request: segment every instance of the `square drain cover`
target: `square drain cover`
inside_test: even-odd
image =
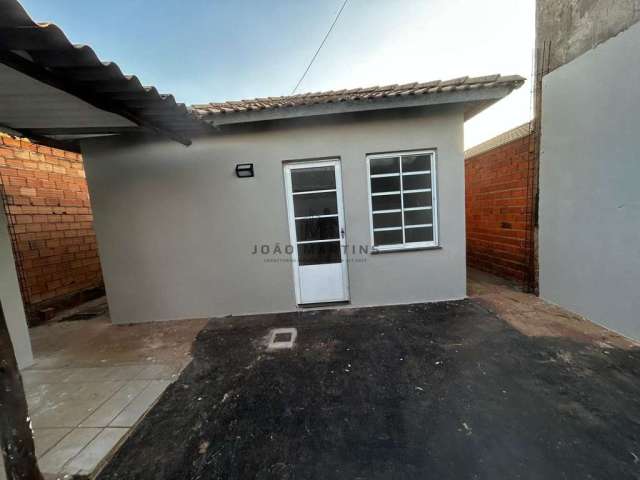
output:
[[[268,337],[268,342],[267,349],[271,350],[278,349],[291,349],[293,346],[297,337],[297,328],[277,328],[270,331]]]

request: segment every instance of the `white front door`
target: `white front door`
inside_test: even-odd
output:
[[[284,169],[291,243],[293,247],[293,263],[297,304],[307,304],[348,301],[348,288],[345,234],[343,212],[340,163],[336,160],[311,161],[286,164]]]

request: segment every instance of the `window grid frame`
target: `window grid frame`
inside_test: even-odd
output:
[[[437,191],[437,149],[424,149],[418,150],[366,155],[368,201],[369,205],[370,238],[372,252],[412,250],[418,248],[430,248],[439,247]],[[401,213],[401,227],[386,227],[374,228],[374,222],[373,197],[378,196],[372,192],[372,178],[396,177],[400,178],[400,190],[392,193],[400,194],[400,209],[375,210],[375,214],[392,213]],[[428,155],[430,159],[430,169],[411,172],[403,172],[402,161],[404,156]],[[395,173],[371,174],[371,160],[398,157],[399,171]],[[404,175],[422,175],[430,175],[431,188],[405,191],[403,187]],[[405,211],[432,210],[432,224],[426,224],[405,226]],[[431,193],[431,205],[422,207],[404,207],[404,193],[418,193],[427,192]],[[375,246],[374,232],[395,231],[402,229],[402,243]],[[406,242],[406,228],[431,228],[434,236],[432,241],[413,242]],[[391,192],[376,192],[391,195]]]

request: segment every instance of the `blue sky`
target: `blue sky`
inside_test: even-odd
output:
[[[72,42],[89,44],[103,60],[115,60],[125,73],[137,75],[144,84],[157,86],[160,91],[173,94],[186,104],[290,94],[341,5],[342,0],[131,0],[20,0],[35,21],[51,21],[63,29]],[[299,90],[300,92],[452,78],[458,76],[497,73],[531,76],[534,39],[534,0],[349,0],[338,23]],[[528,120],[530,113],[530,88],[527,83],[520,90],[465,125],[465,145],[470,146]]]

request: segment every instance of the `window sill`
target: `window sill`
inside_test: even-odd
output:
[[[393,253],[412,251],[431,250],[441,250],[443,247],[439,245],[435,245],[431,246],[427,246],[401,247],[382,249],[377,249],[374,247],[371,248],[371,254],[376,255],[378,254]]]

